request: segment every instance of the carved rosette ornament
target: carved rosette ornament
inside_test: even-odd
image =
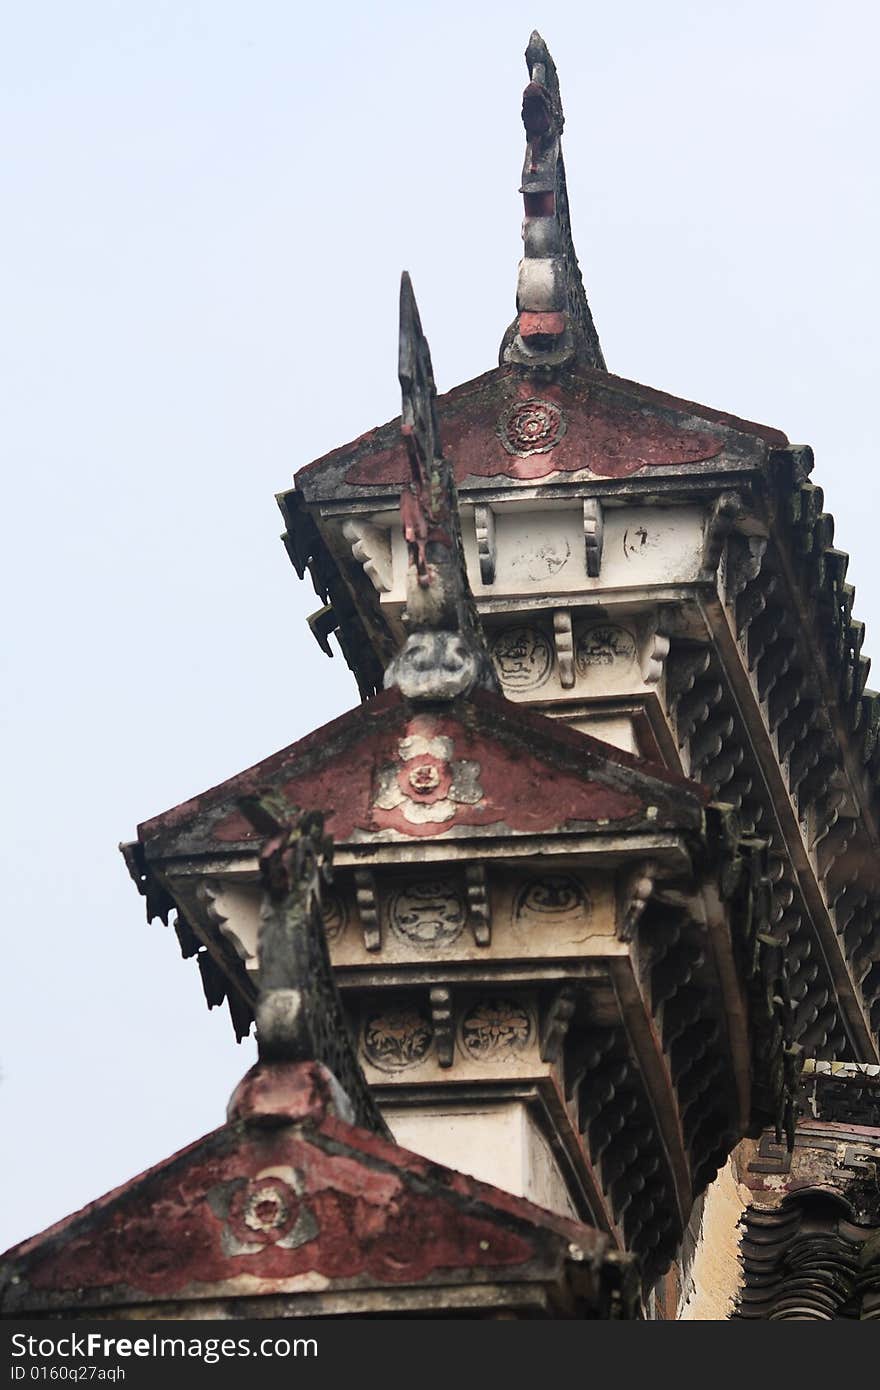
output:
[[[487,1062],[510,1061],[522,1053],[533,1042],[535,1027],[528,1008],[516,1000],[504,997],[493,997],[482,1000],[466,1012],[462,1020],[460,1034],[464,1053],[476,1061]]]
[[[522,457],[551,451],[566,432],[566,421],[561,408],[552,402],[537,398],[530,398],[518,402],[502,413],[498,426],[498,435],[505,450],[512,455]]]
[[[366,1015],[363,1025],[362,1042],[364,1056],[371,1065],[379,1070],[394,1073],[416,1067],[427,1058],[433,1044],[433,1028],[430,1020],[416,1004],[403,1003],[398,1005],[388,1004]]]
[[[302,1199],[303,1184],[300,1174],[287,1168],[287,1181],[274,1172],[251,1179],[239,1178],[219,1184],[208,1193],[208,1204],[222,1223],[221,1246],[226,1256],[246,1256],[258,1254],[268,1246],[273,1245],[285,1250],[294,1250],[317,1236],[318,1225],[314,1214]]]
[[[400,939],[416,946],[449,946],[456,941],[464,929],[467,918],[467,908],[463,896],[453,881],[440,879],[418,881],[402,887],[392,894],[389,904],[389,919],[392,931]]]
[[[377,771],[373,805],[378,811],[398,812],[405,822],[414,826],[440,824],[454,820],[459,806],[476,806],[484,799],[480,779],[480,764],[473,760],[454,758],[452,738],[427,732],[413,734],[398,742],[398,761],[384,764]]]

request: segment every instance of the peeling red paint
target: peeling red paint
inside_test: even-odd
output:
[[[526,399],[550,395],[545,384],[522,380],[514,383],[497,405],[479,398],[464,402],[460,410],[440,418],[445,452],[454,463],[456,480],[460,482],[469,477],[505,476],[522,479],[538,479],[557,473],[586,471],[599,476],[624,477],[643,468],[700,463],[719,456],[724,440],[703,431],[677,427],[631,403],[615,402],[611,405],[586,390],[558,390],[552,394],[564,412],[566,429],[550,452],[514,457],[502,445],[497,429],[500,412],[519,397]],[[400,486],[407,477],[406,455],[403,446],[365,455],[349,467],[344,478],[348,484]],[[551,332],[549,328],[537,327],[530,331]]]
[[[754,439],[765,447],[784,447],[788,442],[784,432],[597,370],[581,368],[562,377],[563,386],[552,396],[568,415],[566,436],[552,452],[536,458],[517,459],[506,453],[495,432],[499,415],[521,396],[552,395],[547,383],[531,380],[517,368],[506,366],[495,369],[438,397],[437,405],[445,453],[452,459],[458,484],[466,484],[468,478],[499,476],[522,480],[545,477],[555,471],[621,477],[648,467],[697,465],[716,459],[724,450],[755,452]],[[408,475],[399,422],[394,419],[298,470],[295,480],[309,501],[334,494],[343,481],[354,487],[398,489]]]
[[[141,826],[139,835],[150,855],[201,852],[252,842],[255,832],[238,809],[235,798],[268,786],[291,804],[322,809],[337,844],[367,839],[390,831],[417,839],[491,830],[506,834],[543,834],[588,825],[698,825],[706,793],[688,781],[505,700],[482,693],[443,717],[414,716],[397,692],[389,692],[226,783]],[[414,735],[443,741],[449,752],[401,746]]]
[[[519,314],[519,330],[521,335],[525,340],[531,337],[550,336],[561,336],[565,330],[565,318],[563,314],[558,312],[544,312],[524,311]]]
[[[595,1231],[437,1165],[335,1118],[322,1103],[313,1064],[257,1068],[250,1074],[251,1092],[275,1096],[284,1112],[296,1113],[307,1096],[318,1105],[308,1123],[251,1124],[231,1123],[58,1225],[9,1252],[4,1260],[18,1306],[99,1306],[103,1303],[199,1296],[200,1291],[234,1294],[260,1280],[263,1293],[298,1276],[317,1275],[327,1280],[390,1285],[422,1281],[441,1271],[530,1271],[535,1267],[553,1268],[573,1241],[587,1253],[604,1249],[608,1241]]]

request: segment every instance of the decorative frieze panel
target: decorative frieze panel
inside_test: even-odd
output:
[[[467,925],[468,909],[464,894],[455,880],[447,878],[419,878],[389,891],[387,913],[391,933],[400,940],[415,946],[431,948],[448,948],[458,940]]]
[[[363,1058],[373,1068],[383,1073],[396,1076],[419,1066],[430,1056],[434,1045],[434,1030],[430,1014],[418,1000],[384,999],[376,1000],[374,1007],[365,1009],[362,1025],[361,1044]]]
[[[585,886],[579,879],[571,875],[556,873],[547,873],[527,878],[516,894],[513,909],[515,925],[525,931],[541,930],[546,923],[586,921],[589,917],[590,903]]]
[[[509,694],[532,694],[540,690],[550,678],[553,669],[554,653],[549,638],[539,627],[522,624],[506,628],[497,633],[491,643],[491,653],[503,690]]]
[[[588,679],[594,672],[604,672],[611,668],[618,672],[628,671],[635,666],[637,655],[636,641],[632,633],[618,624],[603,621],[583,624],[579,624],[576,639],[576,666],[579,675]]]
[[[508,1072],[515,1076],[547,1075],[547,1066],[541,1059],[537,1003],[531,994],[487,989],[478,993],[472,989],[459,992],[446,985],[436,985],[418,992],[387,991],[363,1002],[359,1034],[362,1059],[374,1084],[430,1079],[433,1067],[443,1071],[464,1069],[470,1079],[503,1077]],[[545,1025],[544,1038],[557,1031],[560,1044],[565,1031],[562,1025],[565,1008],[560,1001],[553,1026]]]
[[[481,1063],[507,1063],[521,1056],[535,1044],[536,1030],[534,1013],[528,1002],[518,998],[499,995],[490,995],[477,1000],[463,1013],[459,1027],[459,1046],[465,1057]]]
[[[610,508],[596,495],[563,506],[509,509],[504,503],[476,504],[474,537],[465,541],[473,580],[491,588],[492,599],[533,595],[538,585],[542,594],[560,593],[571,602],[577,594],[594,590],[600,577],[604,587],[624,590],[694,581],[699,577],[703,546],[702,510],[698,507],[676,506],[665,507],[633,506]]]

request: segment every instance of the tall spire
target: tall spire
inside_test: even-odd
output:
[[[533,31],[525,54],[530,78],[523,95],[522,118],[526,133],[526,152],[522,178],[524,256],[519,268],[517,292],[517,316],[502,342],[500,357],[502,363],[555,367],[577,359],[583,365],[605,370],[605,362],[584,289],[572,240],[561,140],[564,119],[555,64],[540,33]]]
[[[399,379],[402,392],[401,428],[409,457],[411,480],[401,491],[400,510],[409,556],[405,621],[409,636],[385,673],[385,687],[397,686],[409,699],[446,700],[470,693],[475,687],[499,691],[497,676],[485,643],[477,610],[469,585],[463,547],[457,494],[451,463],[443,457],[436,412],[436,393],[429,347],[424,335],[409,275],[403,271],[400,292]]]

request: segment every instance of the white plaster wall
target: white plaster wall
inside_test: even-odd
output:
[[[472,506],[462,508],[462,532],[469,577],[474,594],[480,599],[559,594],[568,597],[578,592],[594,594],[603,590],[691,582],[698,576],[702,547],[704,514],[700,507],[662,507],[652,506],[605,508],[604,539],[600,576],[594,578],[587,576],[582,498],[558,507],[495,504],[496,567],[494,583],[485,586],[481,579]],[[389,590],[380,594],[383,605],[399,606],[405,599],[405,580],[408,558],[400,524],[396,520],[390,532],[393,576]],[[374,517],[370,521],[384,521],[385,517]]]
[[[413,1107],[403,1111],[392,1109],[386,1112],[386,1119],[397,1142],[416,1153],[531,1201],[558,1214],[572,1216],[576,1214],[550,1148],[533,1121],[524,1103],[515,1101],[492,1105],[445,1107]]]
[[[633,719],[624,715],[614,717],[588,716],[569,721],[572,727],[593,737],[608,743],[622,750],[638,755],[641,753]]]
[[[733,1312],[734,1302],[742,1283],[742,1270],[739,1254],[742,1233],[739,1225],[749,1198],[748,1190],[736,1178],[736,1151],[706,1191],[700,1231],[692,1264],[685,1277],[678,1320],[728,1320]]]

